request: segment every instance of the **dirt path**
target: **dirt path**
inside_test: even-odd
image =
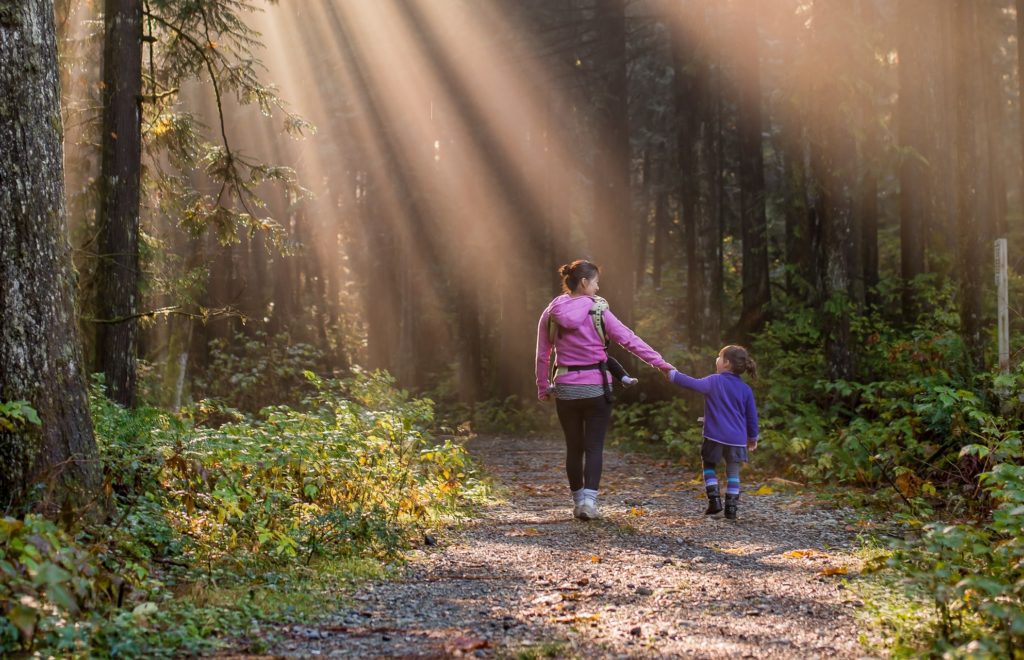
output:
[[[366,587],[356,595],[356,608],[333,615],[317,628],[289,628],[288,638],[272,652],[285,655],[335,655],[359,657],[442,657],[460,655],[487,657],[648,657],[674,656],[708,658],[864,657],[852,612],[860,603],[830,572],[854,569],[850,536],[838,514],[807,505],[799,495],[751,495],[760,484],[746,484],[738,522],[704,519],[702,489],[691,472],[635,454],[606,453],[601,505],[603,520],[586,523],[573,520],[564,474],[562,441],[481,437],[470,442],[470,451],[502,487],[505,501],[484,510],[481,517],[415,555],[402,579]]]

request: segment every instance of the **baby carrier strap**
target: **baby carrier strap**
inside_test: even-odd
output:
[[[604,360],[594,365],[572,366],[558,366],[557,361],[557,350],[555,346],[555,339],[561,334],[561,328],[549,314],[548,319],[548,336],[550,344],[555,352],[555,358],[550,361],[549,382],[553,387],[556,378],[572,371],[576,371],[597,369],[601,371],[605,399],[610,403],[612,395],[610,386],[607,382],[607,362]],[[605,349],[606,355],[609,342],[604,326],[603,314],[610,306],[604,298],[595,296],[589,314],[599,337]]]

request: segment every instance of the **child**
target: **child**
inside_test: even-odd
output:
[[[723,458],[726,464],[727,484],[724,510],[726,519],[736,519],[740,488],[739,472],[741,464],[748,461],[748,449],[756,450],[759,434],[757,410],[752,390],[739,376],[746,371],[756,376],[756,364],[744,347],[733,345],[722,348],[716,360],[716,374],[698,380],[675,370],[666,373],[669,380],[679,386],[697,391],[705,396],[704,439],[701,451],[704,480],[709,503],[705,515],[715,515],[723,510],[715,467]]]

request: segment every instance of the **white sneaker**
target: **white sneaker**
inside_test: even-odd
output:
[[[597,491],[593,490],[585,489],[583,493],[583,501],[580,507],[580,518],[583,520],[594,520],[600,517],[597,507]]]
[[[582,518],[582,508],[585,500],[582,487],[581,489],[572,492],[573,502],[574,500],[573,516],[578,519]]]

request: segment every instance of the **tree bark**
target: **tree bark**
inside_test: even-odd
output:
[[[89,412],[79,336],[75,322],[74,279],[68,240],[63,175],[62,126],[53,4],[44,0],[28,0],[0,6],[0,155],[0,170],[5,178],[0,190],[0,401],[25,400],[37,411],[42,424],[0,432],[0,508],[8,511],[25,503],[30,488],[38,483],[44,484],[43,509],[79,509],[99,495],[102,476]]]
[[[103,66],[103,128],[101,133],[102,151],[98,219],[100,257],[97,275],[96,371],[104,374],[108,394],[112,400],[128,407],[135,406],[138,339],[139,254],[138,248],[141,158],[141,117],[142,9],[141,0],[106,0],[104,17],[105,31]]]
[[[737,5],[737,20],[736,43],[739,55],[738,68],[737,116],[742,254],[742,306],[739,325],[740,334],[745,339],[765,325],[770,300],[766,202],[762,136],[762,122],[757,0]]]

